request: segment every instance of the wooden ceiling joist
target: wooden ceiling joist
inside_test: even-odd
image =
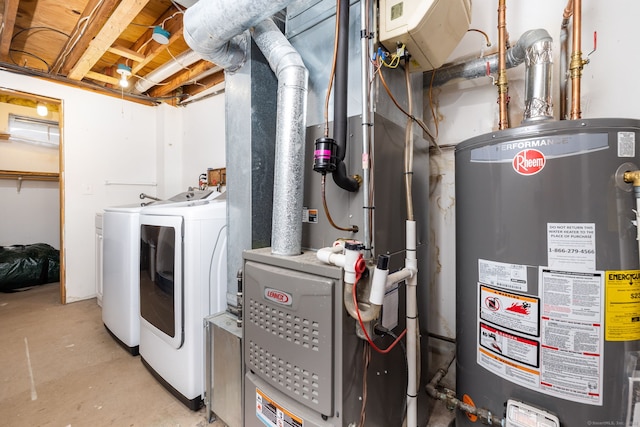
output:
[[[107,50],[110,52],[132,60],[136,62],[141,62],[145,60],[145,56],[133,50],[120,46],[112,46]]]
[[[0,21],[3,25],[0,35],[0,60],[3,62],[9,62],[9,54],[12,36],[13,34],[18,8],[19,0],[4,0],[4,8],[0,17],[2,18]]]
[[[95,72],[91,71],[88,71],[85,77],[91,79],[99,81],[104,83],[111,84],[117,86],[119,85],[119,80],[118,78]]]
[[[120,0],[89,0],[81,16],[72,32],[72,36],[67,42],[61,51],[52,68],[53,72],[67,75],[80,58],[87,47],[99,32],[107,21],[110,15]]]
[[[170,93],[177,88],[190,81],[193,80],[204,72],[216,66],[215,64],[204,60],[200,60],[183,71],[176,74],[169,80],[149,91],[149,94],[153,97],[161,97]]]
[[[70,71],[67,77],[73,80],[81,80],[100,59],[109,48],[126,28],[136,17],[150,0],[122,0],[121,2],[105,24],[103,28],[91,42],[82,56]]]

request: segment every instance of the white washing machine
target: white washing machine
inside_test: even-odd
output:
[[[177,194],[168,200],[148,203],[140,203],[106,208],[103,215],[103,227],[102,231],[103,247],[102,318],[104,325],[117,342],[133,355],[137,355],[140,337],[139,304],[139,271],[140,249],[140,213],[144,208],[152,206],[167,206],[184,202],[188,200],[211,199],[217,198],[221,193],[209,190],[193,190]]]
[[[190,409],[196,410],[201,407],[205,389],[204,332],[204,317],[226,309],[226,202],[224,196],[213,200],[206,200],[163,206],[150,206],[140,213],[140,339],[139,352],[143,363],[162,384]]]

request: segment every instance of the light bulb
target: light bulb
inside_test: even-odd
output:
[[[129,85],[129,83],[125,75],[123,75],[119,82],[119,85],[123,88],[127,88]]]
[[[42,104],[43,103],[38,103],[36,107],[36,111],[39,116],[46,117],[48,114],[49,113],[47,108],[46,105]]]

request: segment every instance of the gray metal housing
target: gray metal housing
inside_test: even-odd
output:
[[[497,417],[502,417],[507,399],[515,399],[550,411],[558,416],[563,427],[581,427],[587,425],[610,424],[625,425],[628,378],[636,368],[640,341],[603,341],[602,406],[581,403],[549,395],[502,378],[479,365],[477,359],[479,348],[479,259],[526,266],[528,287],[526,295],[540,298],[539,267],[548,265],[547,223],[595,223],[596,270],[638,270],[638,251],[634,221],[635,200],[630,185],[622,182],[620,173],[638,168],[640,158],[636,143],[640,140],[640,122],[636,120],[614,119],[591,119],[543,123],[486,134],[459,144],[456,149],[457,319],[457,394],[469,395],[477,407],[488,409]],[[547,158],[544,168],[535,175],[526,176],[516,173],[508,157],[513,156],[518,148],[527,146],[543,153]],[[617,149],[620,136],[617,132],[630,132],[635,139],[632,157],[619,157]],[[464,414],[458,413],[457,426],[474,426]],[[578,365],[574,372],[566,372],[567,376],[580,375]]]

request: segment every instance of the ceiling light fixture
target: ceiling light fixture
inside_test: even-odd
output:
[[[131,75],[131,67],[128,66],[124,64],[118,64],[116,72],[121,75],[121,80],[120,78],[119,84],[122,88],[126,88],[129,84],[128,79]]]
[[[164,45],[169,43],[170,32],[166,30],[159,26],[155,26],[153,30],[152,39],[158,43]]]
[[[48,116],[49,112],[47,107],[46,105],[42,103],[38,103],[36,107],[36,111],[39,116],[44,117]]]

